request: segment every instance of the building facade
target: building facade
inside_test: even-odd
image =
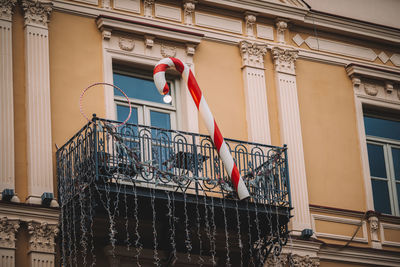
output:
[[[294,0],[185,0],[181,1],[159,0],[0,0],[1,95],[0,100],[0,190],[2,194],[0,204],[0,253],[2,266],[48,266],[92,264],[96,254],[96,266],[125,266],[138,262],[145,266],[159,265],[168,266],[220,265],[246,266],[251,264],[269,266],[399,266],[400,259],[400,24],[394,11],[400,8],[395,1],[369,1],[366,7],[356,1],[345,1],[343,9],[324,6],[323,2]],[[240,236],[247,235],[238,223],[239,239],[235,240],[224,212],[234,212],[235,207],[224,201],[216,211],[224,214],[225,224],[215,224],[214,255],[207,214],[194,214],[193,225],[205,222],[204,239],[210,241],[210,249],[203,243],[201,229],[191,231],[193,251],[191,261],[185,254],[188,248],[173,241],[173,256],[162,249],[162,238],[156,236],[161,230],[155,226],[155,207],[163,201],[144,202],[135,196],[133,200],[143,204],[126,224],[138,222],[136,216],[147,216],[139,232],[143,238],[140,257],[129,246],[135,247],[135,239],[128,239],[128,246],[111,234],[101,234],[102,229],[113,230],[110,218],[129,217],[129,213],[104,211],[98,220],[84,212],[91,212],[92,201],[74,200],[75,194],[69,200],[81,204],[72,216],[63,196],[69,190],[86,190],[86,183],[75,182],[83,171],[101,172],[101,162],[108,160],[120,147],[123,159],[135,157],[129,153],[139,143],[117,131],[108,134],[96,148],[102,147],[104,154],[95,154],[95,169],[83,169],[81,161],[62,154],[85,143],[74,139],[87,122],[80,110],[91,120],[91,114],[96,113],[92,126],[102,119],[122,121],[131,113],[128,123],[148,126],[148,136],[157,135],[157,129],[167,129],[167,139],[182,132],[199,141],[208,132],[183,79],[175,72],[166,72],[172,101],[165,103],[152,83],[153,68],[160,59],[174,56],[190,66],[224,137],[245,147],[270,145],[271,153],[281,153],[286,174],[278,174],[282,200],[275,196],[273,207],[282,205],[283,211],[265,211],[265,217],[256,205],[246,218],[255,218],[256,226],[248,222],[249,232],[257,230],[258,240],[249,234],[250,255],[261,236],[272,234],[271,217],[291,231],[277,233],[286,235],[287,241],[280,253],[263,254],[262,259],[243,253]],[[197,195],[197,184],[210,191],[199,196],[204,200],[204,212],[212,211],[206,207],[220,185],[210,188],[198,181],[194,171],[208,178],[206,164],[214,161],[213,176],[218,158],[191,151],[196,160],[190,171],[186,157],[179,168],[176,155],[173,169],[185,169],[196,182],[196,187],[186,186],[188,195]],[[140,147],[141,168],[155,168],[153,146],[158,149],[160,179],[165,178],[169,152],[165,152],[166,144],[152,140],[148,149]],[[152,196],[170,204],[170,189],[181,185],[169,179],[166,184],[147,186]],[[242,176],[256,173],[265,168],[252,161],[240,164],[240,152],[232,152]],[[246,182],[252,194],[257,194],[266,183],[250,184],[250,178]],[[127,95],[110,86],[95,85],[83,93],[85,88],[100,82],[113,84],[121,88]],[[87,137],[89,131],[109,131],[105,123],[101,128],[83,128]],[[79,239],[80,232],[91,235],[92,241]],[[133,184],[117,182],[120,192]],[[238,221],[243,203],[235,201]],[[159,215],[158,219],[175,220],[175,215]],[[147,204],[152,204],[153,214],[145,211]],[[81,248],[89,257],[76,256]],[[130,135],[137,136],[141,128],[135,128]],[[111,182],[123,178],[111,175]],[[144,178],[133,186],[139,189]],[[260,203],[272,204],[266,197]],[[160,196],[157,188],[168,193]],[[111,144],[105,144],[106,140],[116,140]],[[84,219],[75,225],[76,218]],[[290,216],[285,215],[291,206]],[[184,224],[184,216],[178,224]]]

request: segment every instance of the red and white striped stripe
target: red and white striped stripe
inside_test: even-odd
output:
[[[224,140],[212,114],[200,89],[194,76],[189,67],[180,60],[175,58],[164,58],[157,63],[154,69],[153,74],[154,82],[160,93],[164,95],[169,92],[169,87],[165,78],[165,70],[170,67],[174,68],[181,73],[184,79],[186,80],[189,91],[206,125],[208,131],[221,158],[226,170],[229,175],[236,190],[239,198],[241,200],[249,197],[249,193],[239,173],[238,169]]]

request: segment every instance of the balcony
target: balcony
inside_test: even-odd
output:
[[[286,147],[275,147],[229,139],[225,139],[251,196],[243,201],[238,200],[229,178],[209,136],[179,131],[129,124],[116,128],[117,122],[93,117],[92,121],[85,126],[57,151],[58,196],[61,207],[61,250],[64,265],[81,265],[97,262],[105,256],[98,252],[107,249],[114,260],[122,250],[131,251],[132,262],[141,261],[145,249],[153,252],[152,261],[155,265],[168,266],[179,263],[182,257],[193,264],[194,256],[200,265],[228,265],[237,266],[244,262],[257,266],[263,263],[269,254],[279,255],[287,240],[291,206]]]

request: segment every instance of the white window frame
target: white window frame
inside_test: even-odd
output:
[[[392,68],[381,67],[379,68],[361,65],[349,64],[346,68],[347,73],[351,79],[353,86],[355,110],[360,149],[360,153],[362,168],[362,172],[364,183],[364,189],[366,200],[366,210],[374,210],[374,205],[370,170],[368,157],[367,144],[367,137],[365,131],[363,106],[369,106],[378,109],[387,109],[400,112],[400,101],[395,91],[391,93],[386,89],[387,84],[391,85],[400,83],[400,72],[396,71]],[[379,81],[386,86],[376,88],[379,92],[374,96],[368,94],[364,87],[365,83],[364,78],[372,79]]]
[[[179,79],[170,79],[166,80],[170,83],[170,91],[172,99],[171,105],[167,104],[158,103],[139,99],[129,98],[133,109],[133,107],[137,108],[138,112],[138,124],[146,125],[147,126],[151,126],[151,121],[150,112],[155,111],[169,114],[170,118],[171,130],[175,130],[178,129],[177,124],[177,115],[179,112],[179,107],[177,99],[179,85]],[[132,76],[137,78],[150,79],[153,77],[137,73],[133,71],[132,72],[115,69],[113,69],[113,74],[116,73],[121,75]],[[114,95],[114,112],[115,116],[114,119],[117,120],[117,105],[129,106],[125,97],[119,96]]]
[[[389,215],[400,216],[400,212],[398,202],[396,183],[400,183],[400,181],[396,182],[394,170],[393,160],[392,153],[392,148],[400,149],[400,141],[395,140],[381,137],[366,135],[366,143],[371,144],[383,146],[384,159],[385,163],[386,174],[386,178],[370,176],[371,181],[373,179],[378,180],[387,181],[388,186],[389,198],[390,202],[391,214]]]

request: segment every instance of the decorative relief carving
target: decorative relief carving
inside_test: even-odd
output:
[[[376,96],[378,93],[378,89],[377,89],[375,84],[364,84],[364,89],[367,94],[371,96]]]
[[[240,52],[242,56],[242,64],[245,66],[264,68],[264,57],[267,52],[267,45],[261,44],[252,43],[247,41],[241,41],[239,45],[240,47]]]
[[[111,9],[111,5],[110,0],[103,0],[102,3],[102,7],[105,9]]]
[[[112,34],[111,30],[107,29],[102,29],[102,36],[104,40],[110,40]]]
[[[288,256],[283,254],[276,256],[272,254],[272,256],[268,257],[266,263],[268,264],[265,266],[283,267],[285,267],[287,264],[288,260]]]
[[[254,26],[256,21],[256,17],[255,14],[251,13],[246,13],[245,16],[246,34],[246,35],[250,37],[254,37]]]
[[[307,255],[306,256],[302,256],[295,254],[296,255],[288,254],[282,254],[278,257],[273,255],[269,257],[268,258],[266,262],[266,266],[283,267],[289,266],[294,267],[316,267],[320,266],[320,262],[319,258],[315,257],[311,257]]]
[[[354,89],[357,91],[359,90],[361,83],[361,82],[360,78],[356,77],[352,77],[352,81]]]
[[[295,267],[316,267],[320,266],[320,262],[319,258],[314,258],[307,256],[309,255],[303,256],[301,256],[296,254],[289,257],[289,265]]]
[[[39,223],[40,222],[28,221],[28,230],[30,235],[29,246],[30,251],[46,252],[53,253],[55,252],[55,238],[58,234],[59,230],[57,225],[50,225],[45,222]]]
[[[153,8],[155,1],[156,0],[144,0],[144,16],[147,17],[152,17],[153,15]]]
[[[175,57],[176,53],[176,48],[177,47],[169,46],[162,44],[161,47],[160,51],[162,56],[165,57]]]
[[[193,15],[195,8],[196,1],[194,0],[186,0],[183,6],[184,8],[184,23],[188,25],[193,25]]]
[[[280,19],[276,21],[277,33],[277,39],[278,43],[285,43],[285,41],[284,34],[287,29],[288,25],[286,20],[282,20]]]
[[[25,26],[26,25],[36,25],[48,27],[47,26],[49,20],[49,16],[52,11],[52,6],[53,6],[52,2],[48,1],[22,0],[22,7],[24,11]]]
[[[147,48],[151,49],[154,45],[154,41],[155,37],[154,36],[146,35],[145,36],[145,44],[146,48]]]
[[[195,45],[190,44],[186,44],[186,54],[189,56],[194,56],[195,52]]]
[[[120,49],[127,51],[132,51],[135,45],[134,41],[132,39],[120,37],[119,40],[119,45]]]
[[[18,220],[10,220],[6,217],[4,217],[0,219],[0,248],[15,248],[15,243],[16,239],[15,235],[18,230],[20,226]]]
[[[295,74],[295,62],[298,56],[298,51],[296,50],[287,49],[283,49],[279,47],[273,47],[271,51],[276,71],[283,72],[289,74]]]
[[[393,90],[393,83],[391,82],[385,82],[385,89],[388,94],[392,94]]]
[[[0,18],[10,20],[12,19],[13,9],[17,1],[18,0],[0,0]]]

